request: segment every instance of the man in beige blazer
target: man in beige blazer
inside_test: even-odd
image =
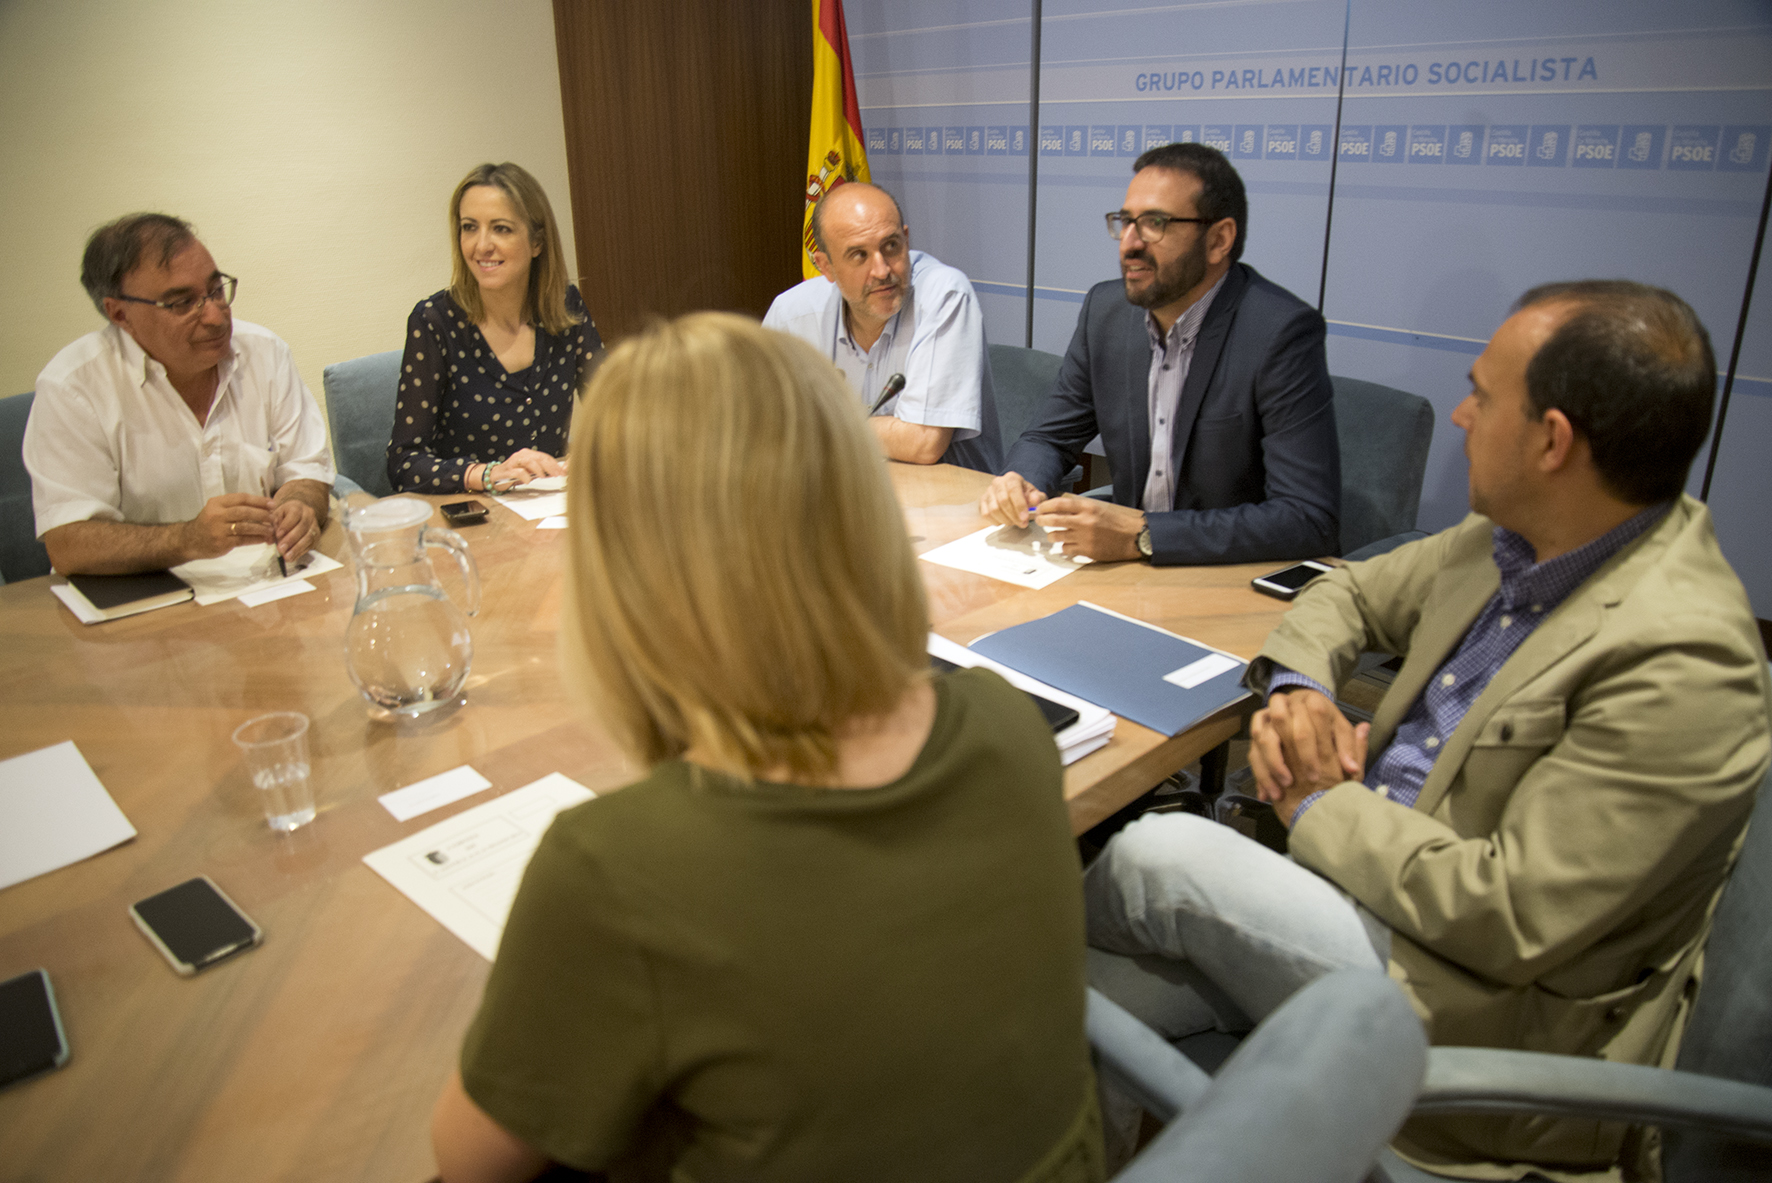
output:
[[[1670,1061],[1691,995],[1710,916],[1733,861],[1769,754],[1766,661],[1744,591],[1718,550],[1705,506],[1680,492],[1709,422],[1716,373],[1707,334],[1683,301],[1660,289],[1609,281],[1552,285],[1529,292],[1471,369],[1472,391],[1452,417],[1465,432],[1473,512],[1460,526],[1367,562],[1346,565],[1306,588],[1250,668],[1249,686],[1269,698],[1252,720],[1250,759],[1260,794],[1290,827],[1290,861],[1200,817],[1155,814],[1125,829],[1088,873],[1089,935],[1096,979],[1173,1034],[1206,1010],[1157,980],[1192,983],[1226,1017],[1258,1020],[1304,982],[1337,966],[1383,963],[1410,995],[1435,1044],[1511,1047],[1653,1064]],[[1645,1141],[1610,1123],[1486,1117],[1411,1121],[1395,1147],[1423,1165],[1475,1178],[1582,1177],[1652,1153]],[[1351,726],[1328,697],[1367,649],[1406,656],[1371,725]]]

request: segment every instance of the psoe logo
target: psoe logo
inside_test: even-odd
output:
[[[1245,128],[1242,134],[1239,151],[1245,154],[1251,154],[1255,152],[1255,146],[1256,134],[1253,128]]]
[[[1738,134],[1735,144],[1729,152],[1729,159],[1730,163],[1743,166],[1750,165],[1754,160],[1757,141],[1756,133],[1749,131],[1743,131]]]
[[[1466,129],[1459,132],[1458,136],[1451,149],[1450,155],[1458,159],[1469,159],[1472,155],[1474,148],[1474,134],[1472,130]]]
[[[1396,155],[1398,143],[1397,131],[1389,130],[1384,133],[1377,154],[1381,157],[1390,158]]]
[[[1306,142],[1306,152],[1312,155],[1321,155],[1323,147],[1323,134],[1321,130],[1312,130]]]
[[[1537,157],[1541,160],[1552,160],[1558,157],[1558,150],[1559,136],[1557,131],[1547,130],[1542,135],[1540,144],[1536,151]]]
[[[1653,133],[1645,130],[1637,132],[1631,145],[1627,152],[1628,158],[1635,162],[1645,162],[1649,160],[1653,141]]]

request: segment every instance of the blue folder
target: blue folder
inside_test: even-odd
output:
[[[1240,682],[1247,663],[1242,661],[1188,689],[1164,677],[1218,653],[1175,635],[1081,603],[1049,616],[994,633],[973,643],[969,648],[996,661],[1163,734],[1174,735],[1248,694]]]

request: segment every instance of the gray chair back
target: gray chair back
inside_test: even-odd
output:
[[[393,490],[387,475],[387,452],[391,437],[402,351],[394,350],[325,366],[323,382],[337,471],[376,497],[389,496]]]
[[[51,566],[46,550],[35,534],[31,482],[22,458],[22,443],[34,396],[33,392],[0,399],[0,583],[13,582],[48,574]]]
[[[993,344],[988,346],[999,427],[999,436],[1005,457],[1017,439],[1035,420],[1056,379],[1062,360],[1060,356],[1038,350],[1008,345]]]
[[[1339,442],[1342,479],[1340,539],[1344,556],[1376,541],[1414,530],[1434,424],[1434,412],[1426,399],[1384,385],[1332,375],[1334,406]]]
[[[1718,907],[1705,948],[1702,983],[1681,1043],[1676,1066],[1682,1070],[1772,1087],[1772,915],[1772,776],[1771,772],[1761,786],[1742,849]],[[1669,1129],[1664,1132],[1664,1171],[1669,1181],[1690,1180],[1722,1181],[1772,1178],[1772,1149],[1729,1143],[1702,1131]]]

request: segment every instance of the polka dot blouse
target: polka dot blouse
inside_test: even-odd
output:
[[[420,302],[409,317],[386,470],[395,492],[442,493],[462,491],[471,464],[500,461],[523,447],[564,456],[575,394],[602,350],[601,338],[589,318],[556,337],[536,328],[534,361],[521,371],[507,372],[482,333],[443,290]],[[566,302],[569,311],[585,316],[585,308],[576,287],[568,287]]]

